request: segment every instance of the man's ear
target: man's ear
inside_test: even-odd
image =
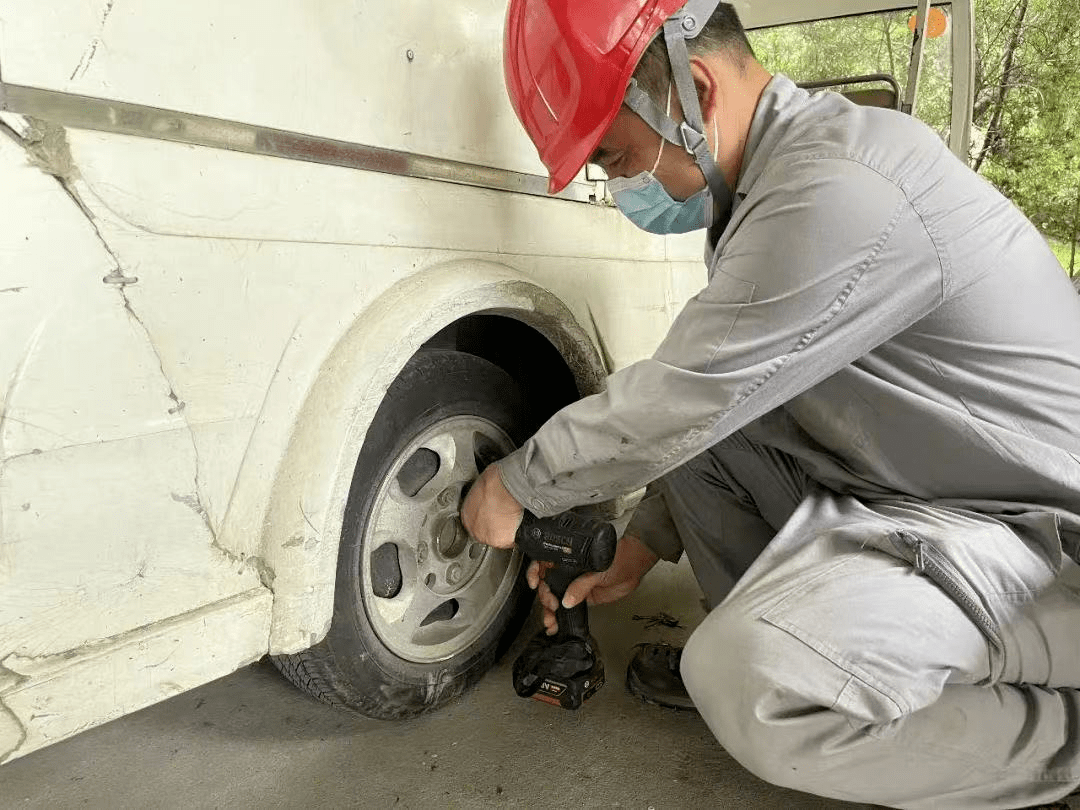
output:
[[[719,112],[720,103],[719,78],[714,68],[698,57],[690,57],[690,64],[691,73],[697,93],[703,120],[709,130],[708,122],[712,121]]]

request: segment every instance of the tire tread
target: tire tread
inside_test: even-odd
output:
[[[533,596],[524,585],[524,571],[506,607],[508,614],[502,638],[495,638],[473,652],[467,660],[429,668],[420,682],[408,679],[385,660],[388,652],[379,652],[369,630],[366,641],[346,629],[358,626],[353,601],[336,592],[343,587],[342,563],[339,558],[333,622],[327,636],[308,649],[296,653],[270,656],[275,666],[288,681],[324,704],[380,719],[403,719],[436,709],[472,687],[505,650],[521,628]],[[379,423],[379,416],[386,409],[400,418],[399,404],[418,391],[437,391],[453,382],[452,389],[476,393],[485,388],[488,395],[520,404],[520,395],[513,380],[502,369],[476,356],[445,350],[431,350],[415,355],[391,387],[372,425]],[[516,430],[518,442],[536,426],[518,423]],[[370,457],[367,441],[360,458]],[[350,509],[357,493],[351,491],[349,505]],[[354,477],[354,491],[359,479]]]

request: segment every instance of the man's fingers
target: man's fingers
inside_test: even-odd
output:
[[[527,583],[531,589],[537,589],[539,584],[545,576],[547,571],[552,567],[552,563],[544,561],[532,561],[529,566],[526,573]]]
[[[473,539],[496,548],[510,548],[514,545],[515,535],[523,514],[522,507],[504,487],[496,465],[492,464],[481,473],[480,477],[473,483],[463,501],[460,510],[460,518],[464,527]]]
[[[538,589],[538,597],[543,608],[543,614],[542,618],[544,626],[548,635],[552,635],[556,633],[558,629],[556,615],[556,611],[559,605],[558,601],[546,583],[541,582]]]
[[[546,583],[541,583],[538,590],[538,594],[542,605],[549,611],[554,612],[559,606],[558,601]]]
[[[579,577],[569,585],[562,601],[564,607],[571,608],[583,602],[600,581],[603,575],[602,573],[589,573]]]
[[[545,630],[547,635],[553,635],[558,631],[557,622],[553,613],[545,613],[544,620]]]

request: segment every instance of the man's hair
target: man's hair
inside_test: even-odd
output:
[[[710,19],[696,38],[686,41],[690,57],[721,53],[744,72],[750,59],[755,58],[755,54],[734,6],[728,3],[720,3]],[[643,90],[656,100],[661,101],[665,98],[670,81],[670,63],[662,29],[648,46],[637,66],[634,76]]]

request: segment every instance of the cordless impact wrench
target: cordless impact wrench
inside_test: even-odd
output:
[[[560,604],[556,612],[558,632],[550,637],[542,630],[531,640],[512,668],[514,689],[520,697],[532,698],[568,709],[577,709],[604,684],[604,670],[597,646],[589,630],[587,605],[583,602],[570,609],[562,607],[562,599],[570,583],[584,573],[607,570],[615,556],[617,537],[614,527],[609,523],[568,512],[549,518],[538,518],[526,511],[515,538],[516,544],[530,559],[554,563],[543,578]]]

